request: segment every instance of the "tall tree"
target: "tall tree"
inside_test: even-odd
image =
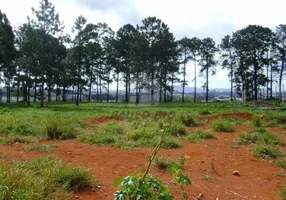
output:
[[[218,49],[215,44],[215,43],[212,38],[205,38],[201,40],[200,54],[200,58],[201,56],[200,63],[201,67],[200,74],[205,73],[206,81],[205,85],[204,86],[206,90],[206,102],[208,102],[209,98],[209,80],[210,72],[212,76],[213,75],[216,73],[215,68],[217,62],[215,58],[217,51],[218,53]]]
[[[186,76],[186,66],[189,60],[191,60],[192,57],[191,56],[192,51],[191,46],[191,40],[189,38],[185,37],[178,41],[179,46],[179,50],[182,57],[183,69],[182,74],[183,72],[183,76],[182,87],[183,85],[182,94],[182,102],[184,102],[185,90],[185,86],[187,85]]]
[[[282,87],[283,75],[285,70],[286,58],[286,24],[280,24],[276,29],[277,45],[279,60],[281,64],[279,78],[279,96],[280,102],[282,99]]]
[[[13,63],[16,57],[16,50],[14,44],[15,43],[13,30],[7,17],[5,14],[1,12],[1,9],[0,12],[0,84],[1,82],[1,72],[4,71],[4,76],[6,77],[7,97],[7,103],[10,103],[10,87],[11,79],[15,73],[15,65],[13,65]],[[2,91],[0,91],[0,103],[1,101],[1,95]]]

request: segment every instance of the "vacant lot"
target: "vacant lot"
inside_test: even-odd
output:
[[[285,111],[260,111],[255,108],[225,103],[195,104],[161,104],[155,107],[143,106],[134,106],[115,104],[83,104],[79,107],[69,104],[50,104],[46,108],[11,106],[1,105],[0,110],[0,168],[1,174],[5,174],[0,181],[0,187],[7,188],[6,192],[0,192],[0,199],[18,198],[33,199],[37,197],[43,199],[106,199],[112,199],[114,194],[119,188],[113,185],[114,180],[120,177],[125,177],[132,173],[143,173],[148,165],[148,157],[160,139],[161,127],[166,127],[167,134],[158,153],[157,158],[152,164],[150,173],[163,180],[170,189],[175,199],[182,199],[180,186],[172,181],[173,177],[167,172],[167,165],[177,161],[183,155],[185,159],[183,173],[189,176],[192,183],[186,189],[187,194],[193,199],[197,199],[202,193],[205,199],[285,199],[283,188],[286,181],[286,159],[285,155],[286,129],[286,116]],[[21,172],[34,179],[27,181],[20,186],[13,185],[12,181],[17,182],[22,178]],[[43,188],[36,188],[34,181],[49,182],[57,187]],[[18,177],[8,171],[15,168],[15,172],[21,171]],[[50,168],[45,165],[50,162],[55,168]]]

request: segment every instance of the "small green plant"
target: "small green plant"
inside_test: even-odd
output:
[[[158,169],[162,170],[166,170],[170,165],[174,164],[174,161],[164,157],[156,157],[154,160],[154,167],[155,165]]]
[[[173,136],[183,136],[187,134],[187,132],[185,127],[182,123],[177,121],[173,121],[169,126],[170,126],[168,130],[169,130],[169,134]]]
[[[206,180],[212,182],[216,179],[212,176],[208,174],[204,174],[206,175],[202,176],[201,180]]]
[[[276,158],[280,156],[281,154],[280,150],[277,147],[268,145],[264,145],[258,144],[260,145],[255,145],[252,150],[252,152],[255,157],[262,158]]]
[[[255,127],[262,127],[262,122],[260,117],[259,116],[255,116],[252,120],[252,125]]]
[[[235,131],[234,126],[234,124],[230,121],[226,119],[220,118],[217,119],[213,121],[212,120],[211,126],[214,131],[227,132],[233,132]]]
[[[178,113],[180,114],[176,114],[175,119],[173,120],[178,121],[182,123],[186,126],[190,127],[197,126],[197,124],[194,118],[194,115],[189,113]]]
[[[34,144],[30,145],[27,147],[26,148],[27,151],[37,151],[48,152],[52,150],[53,150],[59,146],[57,145],[39,145]]]
[[[106,145],[115,144],[115,143],[119,138],[120,137],[116,134],[103,134],[96,132],[97,133],[89,134],[85,134],[78,136],[78,139],[83,142],[90,144]]]
[[[115,180],[114,185],[120,187],[120,190],[114,194],[114,200],[135,199],[141,200],[146,199],[156,199],[173,200],[173,197],[168,189],[161,180],[156,178],[150,174],[149,175],[150,168],[164,140],[164,138],[168,133],[167,126],[163,126],[165,127],[160,131],[162,134],[158,143],[149,157],[149,161],[148,165],[144,174],[130,175],[124,178],[119,178]],[[181,170],[184,163],[184,157],[180,161],[180,166],[176,165],[172,165],[167,169],[174,174],[174,178],[181,186],[183,196],[185,200],[187,200],[188,196],[184,189],[184,185],[188,185],[192,183],[189,178],[181,173]]]
[[[278,192],[278,194],[281,200],[286,200],[286,186],[283,186]]]
[[[30,136],[13,135],[8,135],[7,137],[0,137],[0,143],[6,144],[13,143],[30,143],[35,141],[37,139]]]
[[[105,134],[123,134],[125,129],[124,124],[122,122],[116,121],[110,121],[106,123],[101,127],[100,126],[100,131],[104,133]]]
[[[206,130],[198,129],[194,131],[185,137],[183,137],[187,140],[189,140],[193,142],[197,142],[201,140],[210,139],[214,139],[215,137],[212,131],[208,130]]]

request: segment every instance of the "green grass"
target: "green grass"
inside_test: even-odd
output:
[[[8,163],[0,163],[0,199],[23,199],[28,200],[41,199],[45,200],[54,199],[69,199],[74,191],[76,191],[93,186],[96,182],[94,181],[90,172],[82,167],[68,166],[64,163],[64,161],[52,156],[41,157],[34,160],[17,162],[6,164]]]
[[[251,122],[254,127],[262,127],[262,122],[259,116],[255,116],[252,120]]]
[[[185,137],[184,138],[184,139],[189,140],[193,142],[196,142],[207,139],[214,139],[215,137],[212,131],[210,130],[206,130],[198,129],[189,134]]]
[[[278,160],[277,159],[276,164],[282,168],[286,169],[286,158],[283,158]]]
[[[54,150],[56,148],[58,148],[58,145],[41,145],[33,144],[28,146],[24,149],[28,151],[37,151],[48,152]]]
[[[31,143],[36,141],[37,139],[37,138],[29,136],[13,135],[7,135],[9,136],[4,136],[0,137],[0,143],[4,144],[17,143]]]
[[[217,119],[212,121],[211,126],[214,131],[225,132],[233,132],[235,131],[234,127],[234,123],[229,120],[223,118],[219,118]]]
[[[245,144],[258,143],[258,144],[273,145],[279,145],[281,142],[279,138],[275,135],[267,131],[263,128],[255,128],[245,133],[239,134],[238,138],[238,142]]]
[[[168,169],[169,166],[176,164],[176,161],[173,160],[165,157],[159,156],[160,157],[156,157],[154,160],[154,167],[155,165],[158,169],[162,170],[164,170]]]
[[[252,150],[252,154],[256,157],[261,158],[277,158],[282,155],[281,154],[280,150],[277,147],[269,145],[265,145],[257,144],[259,145],[255,145]]]
[[[281,200],[286,200],[286,186],[283,186],[278,192],[278,194]]]

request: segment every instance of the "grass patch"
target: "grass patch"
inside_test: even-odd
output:
[[[105,134],[123,134],[125,130],[125,127],[123,123],[122,122],[114,121],[110,121],[105,123],[100,127],[100,131]]]
[[[48,139],[54,140],[59,139],[71,139],[75,138],[78,133],[78,132],[73,126],[66,124],[61,124],[61,123],[56,121],[52,121],[46,125],[46,128]]]
[[[24,199],[28,200],[39,199],[47,200],[52,199],[68,199],[72,194],[72,192],[89,187],[93,186],[95,183],[90,172],[82,167],[66,166],[64,161],[52,156],[41,157],[31,161],[10,163],[11,164],[4,163],[0,163],[0,199]]]
[[[176,164],[176,161],[172,160],[168,158],[164,157],[160,156],[162,157],[156,157],[154,161],[154,165],[159,169],[161,170],[165,170],[168,169],[169,166]]]
[[[17,143],[31,143],[36,141],[36,138],[31,136],[27,136],[15,135],[7,135],[9,136],[0,137],[0,143],[4,144]]]
[[[286,186],[284,185],[278,192],[278,194],[281,200],[286,200]]]
[[[196,121],[194,117],[195,117],[194,114],[187,113],[183,112],[184,113],[177,113],[174,119],[176,121],[180,122],[184,125],[188,127],[193,127],[198,125],[198,123]]]
[[[262,127],[262,122],[259,116],[256,116],[252,119],[251,124],[255,127]]]
[[[189,140],[193,142],[196,142],[207,139],[214,139],[215,137],[212,131],[208,130],[196,129],[198,130],[196,130],[189,134],[185,137],[184,138],[184,139]]]
[[[212,120],[211,126],[214,131],[225,132],[233,132],[235,131],[234,127],[234,123],[229,120],[223,118],[219,118],[217,119],[213,121]]]
[[[257,128],[255,129],[254,129],[245,133],[243,133],[238,136],[238,141],[241,143],[246,144],[257,143],[267,145],[278,145],[281,143],[279,137],[271,133],[266,131],[266,129],[262,128]]]
[[[25,148],[25,150],[30,151],[37,151],[48,152],[55,149],[56,148],[58,148],[58,145],[42,145],[32,144]]]
[[[281,154],[280,150],[277,147],[269,145],[264,145],[258,144],[260,145],[255,145],[252,150],[252,152],[255,157],[262,158],[276,158],[280,156]]]
[[[276,164],[282,168],[286,169],[286,158],[281,158],[283,159],[279,159],[277,162],[276,160]]]

